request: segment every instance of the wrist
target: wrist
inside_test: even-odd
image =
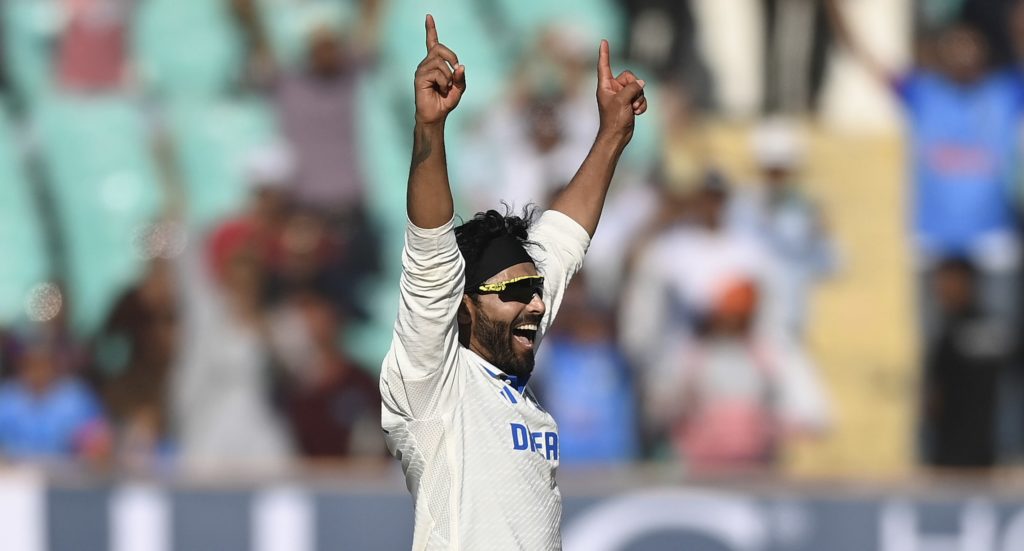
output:
[[[415,129],[431,133],[435,133],[438,132],[443,133],[445,125],[445,117],[438,120],[426,121],[421,119],[418,114],[415,118]]]
[[[625,131],[613,131],[600,128],[595,139],[595,147],[609,150],[617,154],[622,152],[630,140],[631,136],[631,132]]]

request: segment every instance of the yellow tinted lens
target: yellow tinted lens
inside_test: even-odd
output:
[[[504,281],[483,284],[478,288],[482,292],[492,292],[499,293],[505,291],[510,285],[521,285],[525,287],[531,287],[535,284],[542,285],[544,280],[543,276],[537,275],[529,275],[519,277]]]

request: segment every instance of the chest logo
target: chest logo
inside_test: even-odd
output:
[[[510,423],[511,428],[512,444],[513,450],[520,451],[528,451],[538,453],[544,456],[546,460],[558,460],[559,451],[558,442],[558,436],[557,432],[531,432],[526,425],[517,423]]]

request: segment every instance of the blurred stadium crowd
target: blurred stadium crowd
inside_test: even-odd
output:
[[[74,463],[123,469],[289,467],[306,460],[357,458],[385,461],[376,375],[394,320],[412,115],[412,72],[422,53],[422,5],[409,0],[6,0],[0,10],[0,251],[0,457],[13,462]],[[449,0],[434,10],[441,35],[466,65],[470,92],[449,125],[449,163],[460,212],[545,203],[574,174],[597,129],[592,86],[598,39],[610,37],[616,71],[627,63],[648,80],[652,109],[622,163],[597,237],[538,359],[533,385],[562,428],[562,465],[679,461],[694,473],[772,469],[787,443],[826,434],[835,421],[829,391],[806,345],[814,288],[825,277],[842,277],[844,257],[823,210],[803,187],[808,148],[802,122],[814,119],[830,51],[845,44],[892,88],[906,112],[908,223],[920,291],[922,402],[921,459],[930,464],[980,468],[1019,458],[1024,449],[1024,392],[1016,347],[1020,249],[1018,183],[1024,80],[1009,70],[1024,54],[1024,12],[1011,2],[925,1],[916,4],[916,58],[912,69],[884,71],[843,21],[842,6],[809,0],[763,0],[760,4],[765,75],[753,108],[738,109],[697,41],[708,10],[680,0]],[[758,165],[754,181],[740,181],[707,161],[703,124],[708,117],[755,118],[746,146]]]

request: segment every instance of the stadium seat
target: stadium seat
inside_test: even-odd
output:
[[[3,26],[2,35],[4,42],[4,64],[8,79],[20,99],[27,102],[33,102],[51,90],[53,81],[52,75],[51,48],[60,27],[61,17],[58,3],[54,0],[7,0],[0,3],[0,22]]]
[[[177,97],[208,97],[227,90],[238,78],[244,55],[240,34],[234,26],[226,2],[203,0],[148,0],[139,6],[133,31],[133,39],[140,76],[146,87],[164,96]]]
[[[71,312],[73,328],[87,334],[101,322],[111,302],[122,289],[136,278],[145,258],[137,243],[141,233],[158,215],[163,201],[163,195],[149,147],[148,133],[141,113],[131,101],[115,97],[54,97],[41,105],[34,114],[50,193],[55,204],[66,261],[69,292],[75,299]]]
[[[182,102],[169,109],[170,125],[174,140],[178,166],[186,197],[189,224],[195,229],[204,230],[213,222],[240,209],[248,195],[243,170],[246,158],[255,148],[274,140],[277,134],[273,114],[268,105],[259,98],[250,97],[242,99],[201,102]]]
[[[435,16],[440,40],[458,54],[461,62],[467,67],[467,80],[473,91],[460,104],[460,112],[469,116],[489,108],[506,92],[507,77],[514,68],[514,60],[499,47],[495,32],[487,23],[477,3],[466,0],[436,0],[425,3],[415,0],[398,0],[388,3],[381,20],[380,66],[386,69],[383,75],[387,90],[396,90],[403,94],[401,104],[409,106],[408,117],[412,116],[412,91],[411,80],[415,70],[425,53],[424,14],[429,12]]]
[[[0,105],[0,250],[4,251],[4,259],[0,264],[0,326],[10,325],[20,320],[24,316],[26,295],[33,286],[47,279],[50,273],[50,265],[38,210],[22,166],[17,142],[11,130],[5,109]]]

